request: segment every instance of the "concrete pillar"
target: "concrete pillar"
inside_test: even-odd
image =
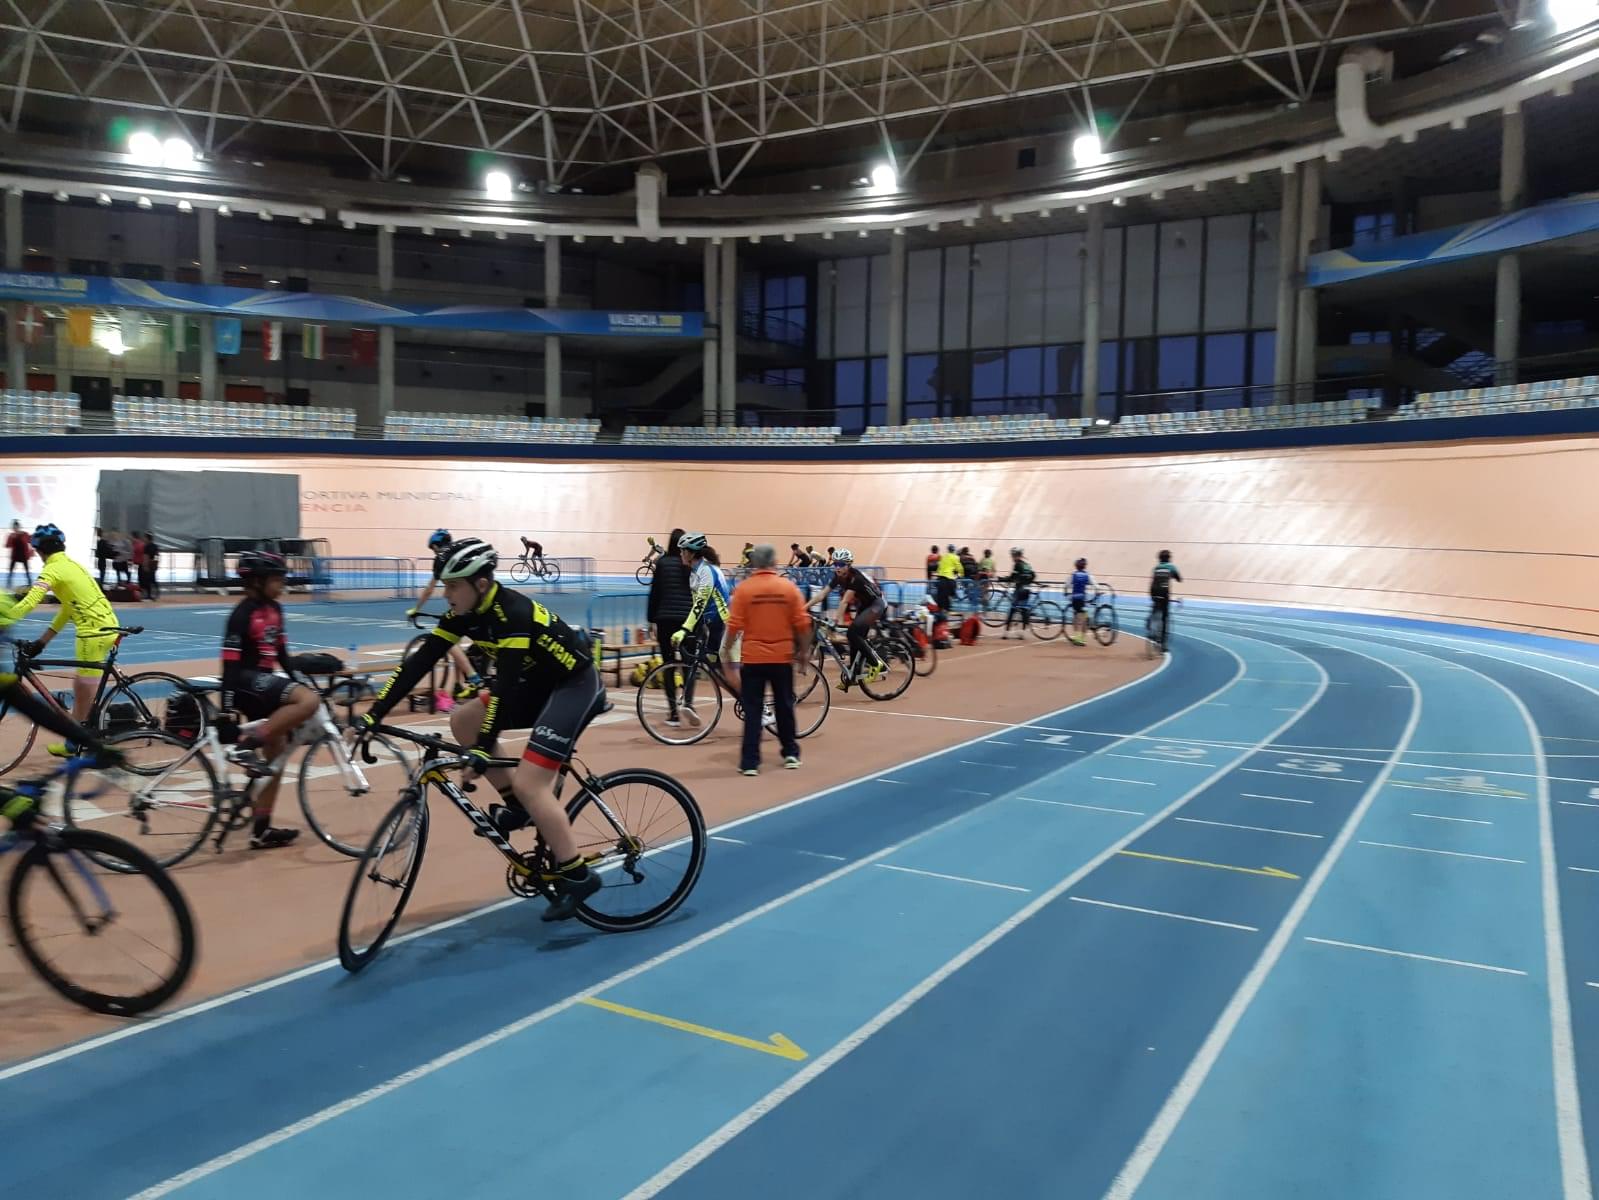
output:
[[[1282,197],[1278,244],[1276,331],[1274,363],[1274,385],[1277,391],[1275,402],[1279,404],[1291,402],[1297,398],[1292,389],[1295,363],[1295,330],[1298,301],[1295,284],[1297,275],[1300,217],[1300,173],[1295,170],[1282,174]]]
[[[1500,256],[1497,262],[1494,344],[1497,382],[1514,383],[1518,381],[1519,338],[1521,315],[1521,271],[1519,257],[1512,252]],[[1500,213],[1514,212],[1524,206],[1526,189],[1525,137],[1523,113],[1519,110],[1503,113],[1499,205]]]
[[[200,317],[199,330],[200,395],[202,401],[210,403],[221,399],[218,383],[218,365],[216,349],[215,319],[209,315]],[[214,209],[201,208],[197,210],[198,228],[198,249],[202,284],[214,286],[220,283],[217,249],[216,222],[217,215]]]
[[[7,190],[4,197],[4,268],[9,271],[19,271],[23,266],[24,240],[22,213],[22,196],[20,192]],[[14,303],[6,306],[8,323],[7,338],[7,388],[20,391],[27,387],[27,348],[19,338],[18,323],[25,305]]]
[[[907,254],[906,237],[897,229],[891,236],[889,251],[889,300],[888,307],[886,424],[893,426],[904,424],[904,355],[906,324],[906,300],[905,293]]]
[[[1083,273],[1082,338],[1082,388],[1081,415],[1085,418],[1114,415],[1101,413],[1099,408],[1100,370],[1102,264],[1104,245],[1104,205],[1095,204],[1089,208]]]
[[[394,411],[396,382],[396,332],[393,326],[384,325],[379,328],[378,361],[378,389],[375,409],[357,412],[357,424],[379,431],[383,430],[388,415]],[[379,228],[377,249],[378,283],[380,293],[386,296],[393,290],[394,276],[394,227],[384,226]]]
[[[703,246],[703,303],[706,334],[703,344],[703,369],[702,410],[703,424],[708,427],[716,424],[719,404],[719,341],[715,330],[719,317],[720,248],[711,240],[707,238]]]
[[[718,423],[732,423],[736,418],[738,315],[738,303],[739,297],[737,243],[735,238],[725,238],[721,247],[721,277],[719,293],[720,311],[720,358],[719,371],[720,401],[718,407]]]
[[[1296,322],[1296,357],[1294,377],[1304,399],[1314,398],[1317,369],[1319,295],[1316,289],[1305,285],[1309,257],[1315,252],[1320,229],[1322,163],[1318,158],[1301,164],[1299,234],[1296,276],[1299,283]]]
[[[565,415],[562,394],[562,346],[560,337],[551,335],[543,339],[545,417],[559,417]],[[561,291],[560,239],[550,235],[544,242],[544,305],[548,310],[560,307]]]

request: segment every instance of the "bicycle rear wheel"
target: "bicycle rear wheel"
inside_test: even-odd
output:
[[[1095,607],[1092,617],[1094,635],[1101,645],[1110,646],[1116,641],[1118,634],[1117,618],[1114,606],[1107,604],[1102,604]]]
[[[990,591],[988,595],[982,600],[981,619],[984,624],[990,627],[998,627],[1005,623],[1012,604],[1012,593],[1007,589],[996,589]]]
[[[935,643],[923,628],[917,626],[908,634],[912,643],[916,676],[927,677],[933,674],[936,668],[938,651]]]
[[[370,750],[377,762],[359,764],[370,788],[366,793],[354,794],[350,791],[340,761],[341,747],[332,736],[324,737],[308,747],[300,765],[297,784],[300,805],[310,828],[330,848],[352,857],[361,855],[370,841],[372,830],[388,809],[392,794],[385,785],[402,786],[413,765],[408,755],[394,742],[379,734],[368,738]]]
[[[126,755],[128,772],[79,773],[69,781],[62,794],[63,820],[74,827],[94,826],[111,836],[130,841],[164,868],[173,867],[193,854],[205,841],[219,818],[223,789],[201,744],[185,746],[175,735],[144,729],[131,729],[108,738],[106,743]],[[120,869],[114,860],[103,864],[114,870]]]
[[[722,691],[701,664],[663,663],[649,671],[637,689],[636,710],[643,728],[656,741],[669,745],[689,745],[701,741],[713,731],[719,722],[723,707]],[[692,697],[698,725],[685,716],[684,697]]]
[[[654,574],[654,570],[652,564],[644,564],[636,568],[635,575],[636,581],[641,585],[649,585]]]
[[[635,768],[612,772],[598,779],[596,792],[585,785],[567,808],[580,849],[603,879],[603,886],[578,910],[577,917],[589,926],[611,933],[645,928],[664,919],[681,905],[696,883],[703,866],[706,843],[704,820],[691,793],[674,778],[651,769]]]
[[[909,652],[900,646],[888,643],[877,646],[877,652],[883,663],[883,673],[874,680],[868,679],[869,669],[863,669],[861,676],[861,688],[873,700],[884,701],[896,698],[906,690],[915,676],[914,662]]]
[[[1043,600],[1036,603],[1029,614],[1028,627],[1034,636],[1041,640],[1052,640],[1060,636],[1066,626],[1066,613],[1062,606],[1052,601]]]
[[[341,915],[337,946],[341,963],[351,974],[362,970],[378,955],[402,916],[415,885],[425,852],[429,822],[428,808],[423,794],[408,792],[397,801],[372,836],[354,873]]]
[[[539,573],[544,581],[553,586],[559,584],[561,577],[561,569],[557,563],[546,560]]]
[[[109,737],[133,731],[148,731],[169,734],[175,740],[164,758],[156,756],[152,744],[134,769],[146,773],[157,773],[179,760],[181,752],[205,734],[208,725],[207,706],[190,692],[186,681],[171,673],[152,671],[131,676],[107,691],[93,717],[96,727]]]
[[[1152,611],[1147,619],[1145,635],[1146,649],[1146,657],[1151,659],[1164,652],[1164,641],[1163,622],[1158,611]]]
[[[26,960],[48,985],[71,1002],[98,1013],[129,1017],[149,1011],[171,998],[186,983],[194,963],[196,939],[192,915],[180,891],[162,868],[136,847],[100,831],[68,828],[44,831],[23,856],[8,882],[9,925]]]
[[[0,701],[0,776],[9,773],[27,757],[37,737],[38,727],[30,718],[18,712],[7,701]]]

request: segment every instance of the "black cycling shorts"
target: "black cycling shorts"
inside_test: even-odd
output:
[[[1071,608],[1073,613],[1080,613],[1085,611],[1087,606],[1087,601],[1085,597],[1071,597]]]
[[[250,721],[265,719],[283,705],[285,699],[292,690],[300,685],[290,678],[267,671],[247,668],[241,671],[237,687],[234,692],[234,706]]]
[[[606,709],[606,691],[598,671],[591,667],[575,673],[552,690],[529,687],[514,690],[501,698],[501,730],[531,729],[523,760],[551,769],[557,769],[571,757],[578,737],[592,720]]]

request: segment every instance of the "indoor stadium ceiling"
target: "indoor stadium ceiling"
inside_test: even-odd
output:
[[[1416,75],[1451,57],[1491,47],[1530,8],[1530,0],[0,0],[0,127],[19,138],[102,152],[116,118],[140,117],[187,137],[207,158],[311,163],[352,177],[462,183],[489,163],[508,164],[528,184],[624,189],[635,163],[658,162],[674,189],[759,187],[757,180],[892,158],[908,181],[926,149],[976,145],[1054,128],[1065,138],[1095,123],[1110,147],[1136,125],[1304,103],[1329,92],[1338,55],[1350,44],[1371,42],[1395,53],[1398,76]]]

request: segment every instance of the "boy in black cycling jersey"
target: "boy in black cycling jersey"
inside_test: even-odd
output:
[[[879,584],[855,567],[853,552],[845,547],[834,551],[833,561],[834,577],[826,590],[809,603],[808,607],[825,606],[832,589],[837,588],[843,590],[834,623],[842,623],[843,614],[851,609],[854,613],[847,634],[852,653],[848,672],[840,683],[840,689],[846,692],[855,681],[868,657],[867,631],[878,622],[886,610],[886,602]]]
[[[1182,582],[1182,575],[1172,560],[1172,553],[1168,550],[1159,551],[1157,564],[1152,573],[1149,592],[1153,614],[1158,613],[1161,618],[1163,630],[1169,628],[1169,614],[1171,599],[1171,583]]]
[[[407,610],[407,618],[414,617],[425,605],[440,582],[440,575],[446,551],[454,540],[448,530],[438,529],[428,538],[428,548],[434,554],[430,579],[413,607]],[[481,690],[483,683],[460,644],[450,646],[449,658],[456,673],[457,684],[452,697],[458,702],[469,700]],[[528,539],[522,538],[525,545]]]
[[[280,598],[286,581],[287,565],[283,555],[267,552],[247,552],[240,557],[237,570],[246,594],[228,618],[222,652],[222,690],[219,707],[237,723],[264,722],[238,739],[238,750],[229,756],[253,777],[265,779],[250,798],[255,817],[251,849],[279,848],[295,841],[299,830],[272,827],[271,820],[281,780],[281,767],[274,773],[268,765],[282,752],[286,739],[317,710],[319,700],[314,690],[279,672],[288,671],[288,656]],[[259,746],[260,756],[249,752]]]
[[[452,733],[474,762],[468,770],[485,776],[507,802],[490,807],[490,818],[503,834],[535,823],[557,863],[556,900],[543,915],[544,921],[568,920],[601,885],[600,877],[586,866],[574,829],[553,789],[559,770],[571,756],[580,733],[606,706],[605,689],[593,662],[587,637],[525,595],[502,587],[493,577],[498,558],[492,545],[471,537],[449,546],[439,573],[451,611],[381,688],[369,713],[356,720],[358,730],[371,730],[451,646],[466,635],[496,663],[491,695],[459,705],[451,714]],[[515,772],[489,767],[501,729],[532,731]]]

